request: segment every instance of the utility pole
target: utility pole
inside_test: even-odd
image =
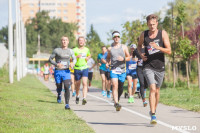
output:
[[[20,46],[19,41],[19,15],[20,17],[19,12],[19,5],[18,0],[15,0],[16,6],[16,57],[17,63],[16,61],[17,66],[16,64],[17,68],[17,81],[20,81],[20,57],[19,54],[20,56],[19,49],[19,44]]]
[[[9,22],[8,25],[8,38],[9,38],[8,42],[9,46],[8,44],[9,48],[9,82],[12,83],[13,83],[13,32],[12,17],[12,4],[11,0],[9,0],[8,3],[8,17],[9,15],[8,22]]]
[[[38,34],[38,52],[37,53],[40,58],[40,34]],[[38,60],[38,65],[40,69],[40,60]]]

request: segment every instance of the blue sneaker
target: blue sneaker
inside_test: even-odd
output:
[[[106,90],[105,92],[104,90],[102,95],[105,97],[106,95]]]
[[[61,95],[58,95],[57,98],[57,102],[60,103],[61,103]]]
[[[111,98],[110,91],[107,91],[107,98]]]
[[[70,110],[70,108],[69,104],[66,104],[65,107],[66,110]]]
[[[76,92],[75,90],[72,94],[72,97],[75,97],[76,96]]]
[[[102,91],[101,93],[103,96],[104,92],[104,91]]]
[[[151,117],[151,121],[150,124],[157,124],[157,122],[156,115],[152,115]]]

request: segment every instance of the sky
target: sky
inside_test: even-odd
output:
[[[120,32],[123,30],[122,26],[126,21],[130,21],[138,19],[142,20],[142,16],[151,14],[155,12],[157,12],[161,10],[164,15],[166,9],[168,8],[167,5],[168,2],[172,2],[174,0],[86,0],[86,21],[87,33],[89,32],[91,24],[93,24],[95,30],[99,35],[102,41],[107,44],[109,43],[107,40],[108,36],[107,33],[109,33],[111,29],[112,30],[116,30]],[[8,0],[0,0],[0,29],[4,26],[8,25]],[[12,1],[13,19],[13,24],[15,21],[15,0],[10,0]]]

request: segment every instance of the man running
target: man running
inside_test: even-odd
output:
[[[129,96],[128,103],[134,103],[134,97],[135,91],[136,93],[138,79],[136,70],[137,66],[138,57],[137,59],[136,55],[133,54],[134,50],[136,47],[135,43],[134,45],[133,43],[130,47],[130,52],[131,56],[129,57],[131,57],[130,61],[127,61],[126,64],[126,75],[128,83],[128,88]],[[133,84],[133,90],[132,87],[132,82]]]
[[[89,88],[91,85],[92,80],[93,76],[93,69],[95,66],[96,65],[94,59],[92,58],[90,58],[87,63],[88,67],[89,67],[88,76],[89,83],[88,90],[89,92]]]
[[[110,73],[109,68],[106,68],[106,59],[108,54],[106,46],[102,46],[101,49],[102,49],[102,53],[98,54],[97,60],[98,62],[100,73],[102,81],[102,95],[105,96],[106,96],[106,87],[107,89],[107,96],[108,98],[112,97],[110,95]]]
[[[159,101],[160,93],[159,95],[160,88],[162,84],[164,76],[165,66],[164,53],[169,54],[171,54],[171,48],[169,38],[167,32],[163,30],[158,30],[157,25],[158,27],[158,18],[156,15],[152,14],[148,16],[147,15],[146,21],[147,19],[147,25],[149,29],[149,30],[143,32],[140,36],[138,47],[138,50],[144,62],[143,67],[143,71],[148,84],[150,89],[150,93],[149,97],[150,105],[151,124],[155,124],[157,123],[156,114],[155,116],[157,106]],[[143,44],[145,48],[145,54],[141,54],[141,50]]]
[[[68,48],[69,40],[67,36],[64,36],[61,38],[62,46],[61,48],[57,48],[53,50],[53,52],[50,56],[49,60],[51,63],[51,64],[55,65],[56,68],[55,69],[54,75],[56,83],[58,96],[57,97],[57,102],[60,103],[61,103],[61,99],[62,83],[64,83],[65,95],[64,93],[65,99],[65,109],[70,109],[69,103],[70,95],[70,90],[69,90],[71,83],[71,79],[70,72],[69,68],[73,68],[75,63],[76,63],[76,59],[73,50]],[[70,56],[73,60],[74,61],[70,63]],[[55,57],[55,61],[53,60]]]
[[[121,107],[121,106],[119,103],[120,96],[122,95],[123,91],[123,87],[126,75],[125,68],[125,61],[130,61],[130,57],[128,49],[126,45],[120,44],[120,34],[118,31],[114,31],[112,34],[113,40],[114,41],[108,49],[107,64],[106,62],[107,69],[109,66],[110,60],[111,62],[111,70],[110,74],[112,85],[114,101],[114,106],[116,109],[116,111],[120,111]]]
[[[79,102],[79,93],[81,81],[82,78],[83,92],[83,96],[82,105],[85,105],[87,103],[86,98],[87,92],[87,88],[88,72],[88,67],[87,62],[91,56],[90,53],[89,49],[86,47],[85,46],[85,38],[81,36],[81,37],[78,38],[78,47],[74,48],[73,50],[75,55],[77,59],[77,61],[74,68],[75,81],[76,95],[76,104],[80,103]]]

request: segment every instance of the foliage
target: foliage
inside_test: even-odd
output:
[[[90,48],[90,51],[93,59],[96,60],[99,53],[101,53],[101,46],[106,45],[102,42],[101,42],[100,38],[96,31],[95,32],[94,28],[92,24],[90,27],[90,30],[88,34],[87,35],[87,44],[86,46]]]
[[[140,35],[142,32],[143,31],[147,29],[147,27],[146,23],[140,21],[140,20],[136,20],[131,22],[127,21],[124,25],[123,23],[123,28],[124,30],[122,31],[122,35],[121,39],[123,44],[127,44],[129,45],[133,43],[137,44],[137,39]]]
[[[196,47],[192,45],[191,46],[191,41],[187,38],[183,38],[185,39],[180,39],[178,42],[178,52],[177,50],[178,54],[179,55],[183,58],[183,60],[187,61],[195,52],[196,54]]]
[[[7,42],[8,44],[8,26],[4,27],[3,26],[1,30],[0,31],[0,42],[6,43],[7,48],[8,46]]]

